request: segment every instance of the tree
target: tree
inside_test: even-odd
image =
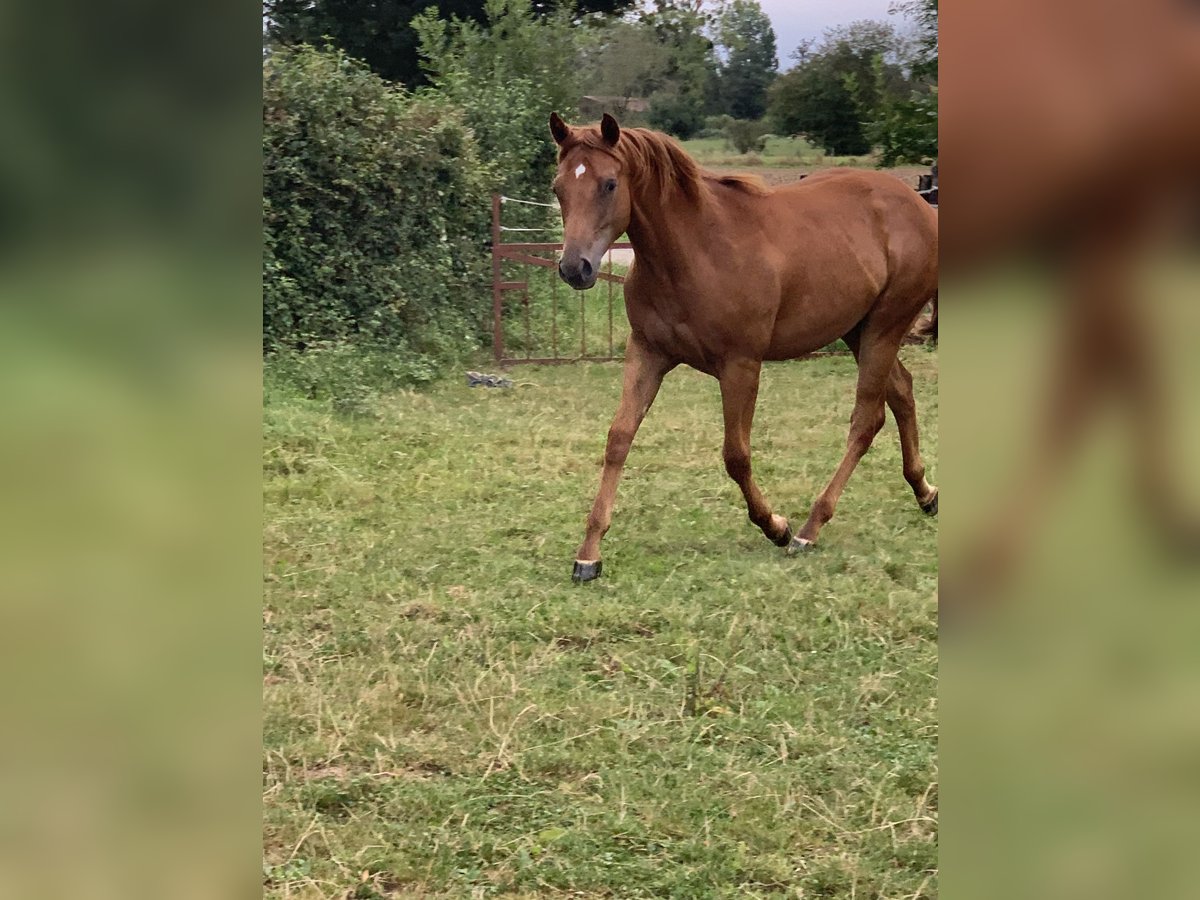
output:
[[[819,47],[809,52],[808,59],[776,80],[769,94],[769,110],[774,130],[787,134],[803,133],[833,154],[864,154],[872,149],[867,124],[876,118],[886,96],[897,96],[907,89],[908,82],[899,63],[898,50],[900,43],[894,28],[890,24],[870,21],[859,21],[827,30]]]
[[[487,21],[486,0],[263,0],[264,32],[272,43],[283,45],[310,44],[321,47],[328,40],[352,57],[365,61],[381,77],[415,87],[426,83],[426,76],[420,65],[418,37],[411,24],[415,17],[432,7],[441,19],[456,18],[481,24]],[[597,13],[608,15],[623,13],[634,5],[635,0],[578,0],[573,5],[567,0],[541,0],[530,7],[540,19],[565,13],[581,17]]]
[[[724,127],[726,138],[739,153],[762,152],[766,145],[766,133],[765,126],[761,120],[743,120],[733,119]]]
[[[757,0],[731,0],[718,13],[716,30],[719,44],[725,52],[725,60],[720,70],[720,96],[725,112],[739,119],[759,119],[764,114],[767,104],[767,90],[775,78],[778,64],[775,35],[770,21]]]
[[[894,6],[891,12],[903,14],[915,23],[917,33],[914,50],[902,62],[909,70],[909,84],[907,90],[897,95],[884,91],[876,110],[867,125],[868,136],[880,149],[880,165],[893,165],[903,162],[931,162],[937,158],[938,150],[938,0],[908,0]]]
[[[904,15],[914,22],[917,30],[917,51],[913,56],[912,73],[914,80],[929,80],[937,84],[939,54],[938,47],[938,21],[939,5],[938,0],[904,0],[893,5],[890,13]]]
[[[667,85],[672,67],[670,50],[660,39],[653,29],[640,22],[620,21],[592,30],[582,55],[583,80],[587,93],[608,96],[649,98]]]
[[[581,95],[577,79],[575,31],[565,12],[540,18],[534,17],[530,0],[487,0],[487,21],[482,26],[470,20],[443,21],[430,9],[412,23],[421,40],[420,50],[431,84],[421,92],[433,93],[461,109],[478,140],[485,159],[494,164],[501,176],[500,189],[517,198],[548,198],[557,151],[546,126],[551,112],[572,109]],[[537,219],[548,215],[539,208],[526,206],[505,214],[519,225],[542,225]]]
[[[440,17],[448,18],[452,16],[482,22],[485,18],[483,0],[266,0],[264,7],[267,35],[272,42],[287,46],[303,44],[323,46],[329,43],[356,59],[362,60],[380,77],[414,87],[425,82],[419,63],[417,35],[410,26],[412,19],[428,7],[435,7]]]
[[[641,25],[651,30],[666,53],[666,66],[662,83],[650,96],[650,120],[655,127],[683,138],[689,137],[702,127],[704,114],[715,91],[717,72],[717,60],[713,44],[704,34],[712,22],[699,0],[656,0],[654,10],[643,15]]]

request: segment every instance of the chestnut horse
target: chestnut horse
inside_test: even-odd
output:
[[[703,171],[670,137],[643,129],[624,129],[607,113],[599,126],[570,127],[555,112],[549,126],[559,149],[555,187],[565,227],[560,276],[579,291],[594,285],[604,252],[623,233],[628,233],[636,258],[625,282],[625,301],[631,332],[627,343],[622,396],[608,435],[601,482],[576,559],[573,579],[586,582],[601,574],[600,542],[609,527],[618,481],[637,430],[668,372],[683,363],[719,379],[724,415],[724,464],[744,495],[751,521],[773,542],[794,552],[810,547],[832,515],[849,477],[885,422],[885,402],[896,418],[902,447],[904,475],[922,510],[936,515],[938,491],[924,478],[911,376],[897,357],[901,342],[925,304],[937,295],[937,215],[914,190],[890,175],[868,171],[830,171],[773,190],[751,176],[720,176]],[[790,360],[827,345],[843,337],[858,362],[857,390],[845,456],[796,535],[785,517],[774,513],[751,476],[750,434],[763,360]]]

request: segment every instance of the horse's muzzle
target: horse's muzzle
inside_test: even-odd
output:
[[[591,288],[597,281],[597,272],[594,266],[584,257],[580,257],[575,261],[568,263],[565,259],[559,262],[559,273],[564,282],[576,290],[585,290]]]

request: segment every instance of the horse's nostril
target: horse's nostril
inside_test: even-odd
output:
[[[580,277],[585,281],[590,280],[593,273],[593,268],[590,262],[586,259],[581,259],[580,266]]]

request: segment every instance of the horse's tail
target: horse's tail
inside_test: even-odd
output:
[[[938,300],[936,292],[930,304],[930,311],[928,315],[923,315],[918,318],[910,332],[910,337],[923,341],[931,341],[936,344],[938,340]]]

